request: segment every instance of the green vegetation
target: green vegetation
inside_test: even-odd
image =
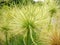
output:
[[[0,45],[60,45],[60,33],[59,28],[60,30],[59,26],[60,24],[59,20],[60,22],[60,7],[58,3],[57,2],[59,1],[53,0],[44,0],[44,2],[40,1],[36,2],[32,0],[7,0],[3,1],[1,0],[0,3],[0,35],[1,33],[0,38]]]

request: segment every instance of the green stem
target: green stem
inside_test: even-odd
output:
[[[31,45],[32,42],[30,36],[30,29],[28,27],[27,34],[27,45]]]
[[[30,36],[32,41],[34,45],[37,45],[32,36],[32,30],[30,30]]]
[[[6,41],[6,45],[8,45],[8,35],[6,34],[8,34],[6,30],[5,35]]]

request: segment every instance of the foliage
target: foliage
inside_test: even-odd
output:
[[[50,36],[51,38],[50,33],[55,40],[54,35],[56,34],[54,33],[55,34],[51,33],[52,31],[55,32],[53,30],[57,31],[54,29],[58,28],[55,26],[57,26],[57,22],[55,23],[53,22],[56,21],[58,16],[60,15],[59,12],[59,7],[58,6],[60,5],[57,5],[56,1],[52,0],[45,0],[45,2],[34,2],[31,0],[27,1],[29,0],[10,0],[6,3],[8,4],[4,4],[3,5],[0,9],[0,29],[1,33],[3,36],[3,42],[0,43],[2,44],[3,43],[5,45],[52,45],[52,43],[49,43],[52,41],[50,41],[52,38],[53,43],[54,43],[54,39],[53,41],[52,37],[50,40]],[[11,6],[6,5],[9,4]],[[56,35],[57,39],[58,39],[58,38]],[[59,45],[58,43],[57,45]],[[54,17],[54,20],[53,19]],[[53,44],[54,45],[56,44]]]

